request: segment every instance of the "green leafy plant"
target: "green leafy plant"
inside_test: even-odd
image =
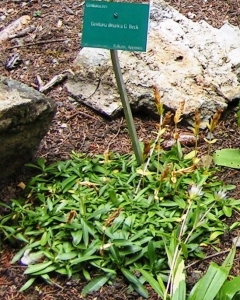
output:
[[[206,273],[194,286],[189,295],[187,295],[186,272],[185,273],[184,257],[186,257],[186,242],[190,234],[188,234],[185,244],[182,241],[182,235],[181,237],[182,228],[185,226],[184,221],[178,237],[177,234],[177,230],[173,232],[170,241],[166,240],[165,243],[166,250],[170,272],[167,285],[165,286],[160,276],[158,276],[156,280],[152,274],[146,270],[140,269],[140,271],[146,280],[163,300],[171,299],[170,300],[176,299],[181,300],[211,300],[236,299],[237,295],[240,295],[240,288],[239,283],[240,277],[235,277],[232,281],[227,280],[232,267],[236,250],[236,245],[230,250],[227,257],[221,267],[214,263],[211,263]]]
[[[103,156],[99,155],[93,158],[74,153],[72,159],[47,166],[42,159],[38,159],[38,165],[28,165],[41,170],[40,174],[32,178],[26,187],[26,196],[21,199],[12,199],[12,205],[8,206],[2,203],[10,212],[1,218],[0,227],[5,237],[11,241],[19,240],[22,249],[14,256],[12,263],[16,262],[29,253],[36,257],[41,257],[40,261],[29,264],[25,272],[31,278],[21,289],[28,288],[38,276],[51,283],[50,273],[56,272],[70,277],[77,273],[81,273],[88,282],[82,294],[95,290],[110,280],[114,280],[119,271],[126,279],[143,297],[147,297],[147,292],[143,285],[144,277],[139,278],[135,275],[135,271],[140,269],[149,272],[160,280],[167,281],[169,274],[168,262],[171,256],[165,259],[166,241],[172,238],[172,232],[176,232],[183,221],[182,217],[187,211],[188,221],[185,225],[183,234],[191,233],[182,246],[186,257],[203,255],[198,245],[201,243],[210,244],[227,229],[232,229],[220,219],[230,215],[233,209],[239,210],[237,202],[233,199],[226,199],[226,192],[233,186],[224,186],[214,178],[212,173],[194,165],[191,160],[183,156],[179,160],[179,147],[175,146],[168,152],[161,150],[159,161],[159,153],[153,153],[148,168],[137,194],[136,189],[143,172],[144,166],[139,168],[134,158],[130,155],[112,155],[108,153]],[[189,206],[189,191],[194,190],[194,183],[201,188],[201,196],[196,202],[192,201]],[[99,276],[92,280],[91,273],[98,269]],[[178,245],[173,243],[171,247],[175,249]],[[164,178],[159,171],[165,172]],[[169,164],[168,172],[164,171]],[[222,191],[224,198],[219,196]]]
[[[42,13],[41,10],[36,10],[35,12],[34,10],[33,16],[36,17],[41,17]]]
[[[213,295],[212,286],[202,288],[202,284],[213,283],[218,279],[219,288],[212,299],[223,290],[231,297],[238,293],[237,284],[239,279],[234,279],[232,284],[226,281],[232,263],[233,249],[227,263],[220,267],[212,263],[203,279],[197,283],[195,288],[188,297],[184,260],[193,257],[205,257],[200,246],[215,244],[220,235],[239,226],[239,221],[229,225],[223,221],[232,215],[233,210],[240,210],[238,201],[227,197],[227,192],[235,187],[217,180],[214,169],[210,170],[210,164],[204,167],[200,164],[200,160],[197,156],[197,139],[199,134],[200,118],[199,113],[195,112],[195,120],[193,131],[196,138],[195,149],[184,155],[179,139],[178,124],[181,120],[184,108],[184,102],[181,103],[174,117],[175,126],[173,136],[176,144],[167,152],[160,147],[165,128],[171,119],[171,112],[165,115],[159,92],[155,86],[155,102],[160,118],[160,123],[155,142],[144,142],[143,153],[144,163],[140,166],[132,155],[111,154],[108,150],[103,154],[92,157],[73,152],[71,159],[47,165],[44,159],[39,158],[36,165],[32,164],[27,165],[39,170],[39,174],[33,177],[25,188],[25,196],[20,199],[12,199],[11,205],[1,204],[8,212],[0,219],[0,228],[3,236],[13,243],[19,242],[20,251],[13,257],[12,264],[20,260],[27,265],[25,272],[29,279],[20,290],[22,291],[30,287],[39,276],[51,285],[51,273],[55,272],[70,277],[81,274],[86,280],[86,285],[82,292],[83,296],[98,289],[105,284],[114,280],[118,274],[122,274],[132,287],[143,297],[149,297],[143,282],[149,282],[162,299],[181,300],[211,300],[205,296]],[[213,116],[209,124],[210,135],[208,139],[209,155],[213,131],[220,117],[220,111]],[[196,294],[200,288],[203,293],[202,298]]]

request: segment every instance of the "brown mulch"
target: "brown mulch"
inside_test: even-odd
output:
[[[0,58],[0,74],[7,76],[25,83],[37,89],[36,75],[39,75],[44,82],[48,82],[51,78],[65,70],[71,69],[80,47],[80,35],[82,23],[83,7],[83,1],[69,0],[2,0],[0,6],[0,30],[22,15],[27,14],[31,16],[30,24],[35,26],[35,31],[21,38],[6,41],[1,47]],[[71,102],[63,84],[59,84],[46,94],[55,100],[58,106],[51,128],[39,147],[37,155],[45,158],[49,162],[67,159],[72,151],[90,153],[103,153],[108,146],[111,151],[123,153],[131,151],[131,145],[123,115],[114,120],[103,117],[83,105]],[[16,250],[4,243],[1,250],[0,265],[0,299],[42,299],[46,300],[55,299],[81,299],[81,290],[85,283],[80,280],[63,278],[59,277],[54,278],[56,285],[51,287],[40,281],[27,291],[21,294],[17,291],[27,279],[23,274],[24,267],[19,265],[10,265],[10,260]],[[166,2],[194,21],[204,20],[213,26],[220,28],[227,21],[236,26],[240,26],[240,1],[236,0],[193,0],[170,0]],[[233,107],[224,114],[215,134],[218,139],[216,147],[221,148],[228,147],[239,148],[240,142],[239,132],[236,122],[236,111]],[[128,291],[128,287],[120,277],[112,285],[105,286],[99,291],[87,297],[87,299],[143,299],[136,292]],[[0,184],[0,199],[5,201],[18,196],[21,192],[16,185],[21,181],[27,181],[30,175],[29,171],[24,168],[18,174]],[[141,140],[152,140],[158,122],[147,116],[134,116],[138,135]],[[224,169],[218,175],[227,183],[235,184],[236,188],[232,193],[233,198],[240,199],[239,170]],[[206,269],[210,261],[221,262],[227,254],[223,254],[195,265],[189,269],[189,274],[201,275]],[[10,54],[18,52],[22,60],[18,68],[8,72],[4,66]],[[231,245],[232,234],[226,233],[219,246],[222,252]],[[239,253],[237,253],[232,274],[239,275]],[[149,288],[149,299],[158,299],[156,293]],[[239,221],[240,216],[236,214],[231,221]],[[208,248],[205,253],[210,254],[214,253],[214,249]],[[31,46],[25,47],[21,46],[23,42]],[[201,151],[205,152],[205,146],[201,145]]]

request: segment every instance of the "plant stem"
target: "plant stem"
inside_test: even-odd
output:
[[[139,190],[145,173],[147,169],[149,164],[154,151],[159,139],[160,139],[161,134],[161,130],[159,128],[158,134],[154,142],[149,155],[147,162],[145,164],[143,171],[143,173],[138,183],[137,187],[135,191],[135,195],[137,194]]]

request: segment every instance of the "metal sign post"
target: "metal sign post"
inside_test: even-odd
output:
[[[126,120],[129,133],[136,158],[139,165],[143,162],[142,155],[134,123],[130,106],[127,95],[126,90],[121,71],[118,55],[116,50],[133,51],[146,51],[149,14],[149,4],[115,2],[97,1],[86,0],[85,4],[83,25],[82,38],[82,46],[87,47],[92,47],[110,49],[111,58],[118,88]]]
[[[138,165],[142,164],[143,160],[143,158],[141,150],[137,136],[136,130],[131,110],[126,91],[125,86],[123,79],[119,62],[118,55],[116,50],[110,50],[111,58],[116,79],[123,108],[129,133],[136,158]]]

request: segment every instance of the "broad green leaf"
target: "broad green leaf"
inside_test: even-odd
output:
[[[62,185],[63,193],[65,193],[71,189],[76,183],[77,176],[75,175],[73,175],[69,177],[63,181],[61,185]]]
[[[88,246],[89,242],[89,234],[88,227],[85,221],[83,220],[85,219],[81,219],[82,228],[83,238],[84,243],[86,247]]]
[[[165,287],[160,277],[157,279],[161,281],[161,283],[160,283],[156,280],[154,278],[150,273],[142,269],[138,270],[141,272],[145,279],[151,286],[159,296],[163,299],[165,291]]]
[[[24,274],[30,274],[35,273],[46,268],[52,264],[52,263],[50,260],[49,262],[45,262],[37,264],[31,265],[30,264],[26,270],[25,270]]]
[[[184,243],[182,243],[180,244],[184,258],[187,259],[188,257],[188,249],[186,244]]]
[[[73,240],[73,244],[76,245],[77,245],[81,242],[83,234],[82,235],[82,231],[78,230],[76,231],[72,231],[71,233]]]
[[[41,239],[40,244],[41,242],[41,246],[45,246],[47,244],[49,237],[48,233],[49,232],[45,231],[42,236]]]
[[[118,247],[125,247],[133,245],[134,243],[133,244],[130,240],[122,239],[114,239],[112,242]]]
[[[108,275],[100,276],[99,276],[95,278],[83,288],[81,296],[82,295],[84,297],[89,293],[91,292],[98,291],[104,284],[108,282],[108,281],[111,276],[111,274]]]
[[[91,279],[90,273],[84,268],[82,269],[84,270],[82,270],[84,278],[88,281],[92,280]]]
[[[47,206],[49,211],[51,212],[53,209],[53,204],[50,198],[48,196],[47,201]]]
[[[53,283],[48,274],[45,274],[41,275],[41,279],[42,277],[48,284],[53,285]]]
[[[56,209],[56,213],[60,211],[66,206],[68,205],[68,201],[66,200],[62,200],[62,202],[58,205],[57,205]]]
[[[177,140],[177,147],[178,155],[179,159],[182,159],[183,155],[182,148],[181,144],[179,140]]]
[[[137,245],[131,245],[129,246],[128,246],[123,249],[119,249],[119,253],[121,256],[125,256],[133,254],[142,250],[142,247]]]
[[[225,232],[221,231],[215,231],[212,233],[211,234],[209,238],[210,242],[211,241],[217,240],[216,239],[218,236],[223,234]]]
[[[172,300],[186,300],[186,281],[184,269],[185,268],[183,259],[181,259],[179,264],[176,265],[176,271],[174,275],[174,278],[172,283],[173,287],[173,291]]]
[[[56,269],[55,272],[56,272],[63,275],[68,275],[68,270],[67,272],[66,268],[58,268],[60,269]]]
[[[93,240],[91,244],[89,244],[87,248],[85,246],[84,249],[85,247],[83,254],[82,252],[82,256],[88,256],[92,255],[97,252],[98,253],[102,245],[102,240],[96,240],[98,239],[94,240]]]
[[[228,185],[224,185],[224,190],[231,191],[229,190],[234,190],[236,187],[236,185],[230,184],[226,184]],[[236,201],[238,201],[237,199]]]
[[[223,285],[219,293],[216,298],[216,300],[232,300],[235,294],[240,291],[240,276],[234,278],[230,281],[226,281]]]
[[[224,211],[225,216],[230,217],[232,216],[232,207],[226,206],[225,205],[222,207],[223,213]]]
[[[56,265],[51,265],[43,269],[33,273],[30,275],[38,276],[36,275],[40,275],[42,276],[48,273],[55,271],[57,267]]]
[[[130,265],[139,260],[144,256],[147,251],[147,247],[144,247],[138,254],[134,254],[130,259],[129,257],[125,258],[125,266]]]
[[[190,294],[188,298],[188,300],[214,300],[215,297],[223,285],[223,284],[227,278],[228,274],[228,273],[224,267],[221,267],[214,263],[211,263],[209,268],[208,268],[207,272],[196,284]]]
[[[108,203],[104,206],[104,208],[99,209],[95,211],[90,215],[89,215],[87,219],[89,220],[97,217],[98,215],[99,217],[103,214],[105,214],[109,212],[112,207],[112,204]]]
[[[232,267],[234,260],[234,259],[236,252],[236,245],[234,245],[230,251],[226,258],[222,264],[222,267],[225,268],[228,273],[229,273]]]
[[[18,233],[14,236],[17,238],[17,239],[26,243],[30,242],[22,235],[24,234]]]
[[[106,175],[108,173],[107,169],[99,165],[98,165],[94,167],[93,170],[95,172],[100,173]]]
[[[123,228],[126,229],[126,227],[130,229],[131,229],[133,225],[136,218],[136,216],[137,215],[133,214],[130,216],[126,217],[124,221],[124,225]]]
[[[132,242],[138,240],[138,239],[143,237],[148,231],[147,229],[144,229],[137,232],[137,233],[131,236],[129,240]]]
[[[111,226],[112,232],[114,232],[121,226],[125,219],[125,215],[124,213],[120,213],[120,214],[113,222]]]
[[[197,152],[198,151],[194,150],[184,155],[184,159],[186,160],[193,159],[195,156],[196,158]]]
[[[148,293],[144,286],[142,284],[137,277],[133,275],[130,271],[124,268],[121,268],[121,271],[123,274],[128,280],[136,291],[142,296],[146,298],[148,298]]]
[[[12,227],[3,225],[2,226],[1,224],[0,229],[4,230],[2,229],[5,229],[7,233],[9,233],[14,234],[16,230]]]
[[[109,189],[109,195],[110,199],[114,206],[115,204],[117,207],[118,204],[118,200],[117,195],[115,190],[111,189],[110,191]]]
[[[77,256],[77,252],[68,252],[70,253],[65,253],[59,254],[56,258],[56,259],[63,260],[70,260],[76,257]]]
[[[36,277],[32,277],[20,288],[19,292],[22,292],[26,290],[30,287],[31,287],[34,282],[36,279]]]
[[[72,273],[73,273],[72,269],[68,263],[66,266],[67,274],[68,278],[71,278],[72,277]]]
[[[213,156],[214,163],[217,165],[219,165],[232,168],[240,169],[240,149],[223,149],[219,150],[216,150],[216,151]]]
[[[148,256],[150,264],[151,269],[152,269],[155,263],[156,259],[156,250],[153,242],[151,241],[153,240],[149,241],[148,246]]]
[[[118,248],[114,245],[113,245],[109,247],[110,252],[113,259],[116,264],[119,265],[121,264],[122,260],[119,253]]]
[[[90,255],[92,256],[85,256],[76,258],[71,261],[71,265],[75,265],[80,263],[83,262],[91,260],[101,259],[103,257],[95,255]]]

